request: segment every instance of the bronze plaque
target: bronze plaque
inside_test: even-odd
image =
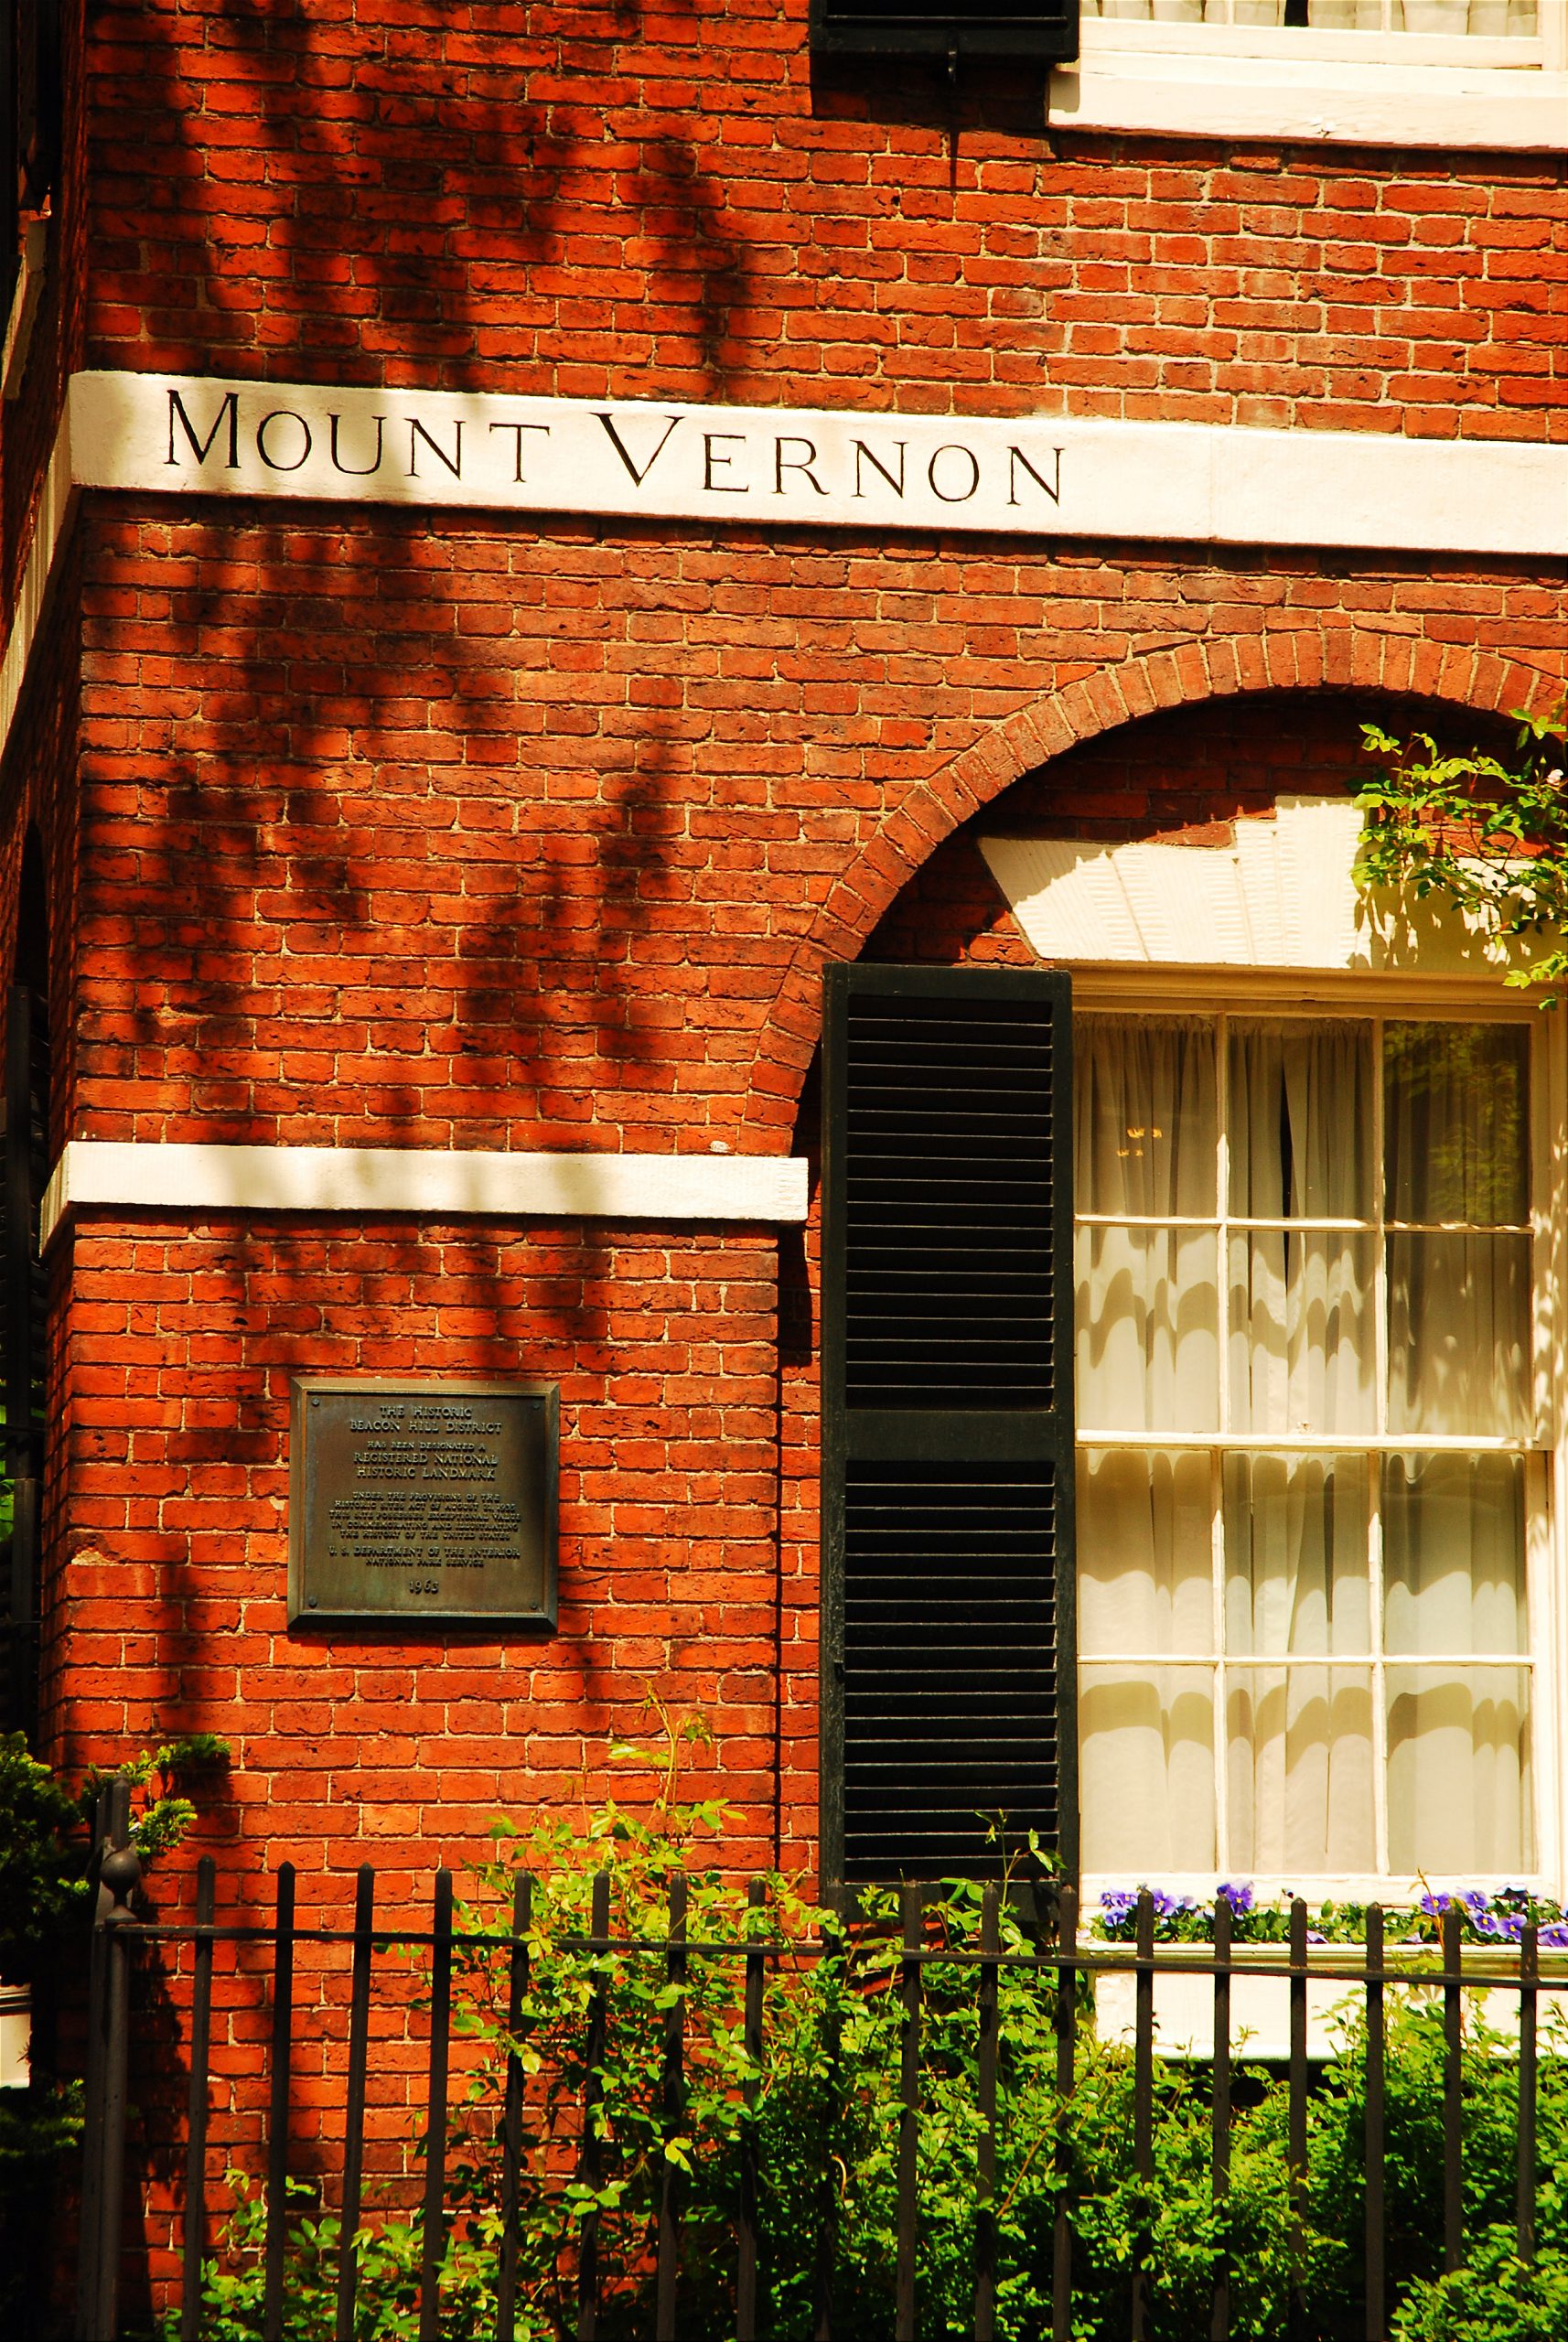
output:
[[[291,1423],[289,1617],[291,1623],[489,1624],[539,1628],[556,1625],[557,1390],[553,1385],[391,1378],[349,1380],[311,1377],[294,1380]]]

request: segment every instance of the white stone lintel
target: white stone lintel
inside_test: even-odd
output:
[[[182,1213],[413,1214],[431,1220],[457,1216],[537,1219],[575,1219],[779,1224],[803,1222],[808,1208],[807,1164],[803,1158],[744,1155],[479,1151],[83,1141],[68,1142],[46,1189],[41,1216],[45,1244],[70,1213],[83,1208],[169,1210]]]
[[[70,392],[72,477],[81,487],[244,500],[542,514],[585,514],[747,525],[993,533],[1036,542],[1123,537],[1132,540],[1554,556],[1568,548],[1568,449],[1528,442],[1423,440],[1391,430],[1283,429],[1047,414],[1011,417],[586,400],[510,393],[337,388],[91,371],[74,376]]]

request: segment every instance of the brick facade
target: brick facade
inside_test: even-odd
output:
[[[1537,560],[1013,540],[186,500],[83,496],[0,776],[5,949],[27,822],[48,847],[54,1140],[813,1154],[821,966],[832,958],[1028,963],[1028,948],[973,847],[974,826],[1164,836],[1344,779],[1369,714],[1472,734],[1561,695],[1565,665],[1562,567]],[[20,402],[4,410],[5,574],[13,601],[66,376],[80,366],[291,381],[844,406],[875,412],[1089,415],[1481,439],[1565,438],[1563,171],[1545,160],[1044,134],[997,76],[968,89],[955,135],[925,83],[811,72],[801,0],[659,8],[156,3],[67,12],[68,134],[49,290]],[[232,1778],[202,1825],[255,1903],[283,1853],[340,1902],[364,1858],[413,1881],[478,1845],[489,1817],[600,1794],[611,1741],[641,1729],[644,1691],[713,1721],[712,1776],[736,1802],[736,1862],[816,1864],[816,1229],[199,1216],[82,1210],[54,1245],[43,1738],[70,1765],[200,1728],[232,1743]],[[562,1386],[562,1610],[553,1637],[291,1635],[285,1618],[288,1379],[304,1371],[543,1377]],[[171,1907],[190,1891],[184,1856],[158,1882]]]

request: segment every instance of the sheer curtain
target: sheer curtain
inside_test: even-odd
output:
[[[1391,1866],[1444,1871],[1529,1869],[1532,1864],[1528,1671],[1501,1665],[1465,1668],[1466,1654],[1502,1659],[1527,1651],[1524,1458],[1498,1453],[1420,1455],[1418,1447],[1385,1459],[1382,1497]],[[1530,1235],[1498,1231],[1528,1224],[1528,1036],[1520,1026],[1398,1023],[1387,1027],[1384,1055],[1386,1215],[1413,1226],[1389,1234],[1389,1432],[1522,1439],[1531,1432]]]
[[[1422,1434],[1518,1439],[1530,1424],[1530,1237],[1514,1232],[1528,1217],[1526,1037],[1517,1028],[1389,1024],[1360,1021],[1154,1019],[1084,1017],[1078,1035],[1079,1380],[1082,1783],[1086,1864],[1096,1871],[1232,1869],[1306,1877],[1376,1869],[1377,1772],[1386,1733],[1387,1857],[1391,1870],[1505,1872],[1530,1866],[1529,1671],[1524,1579],[1526,1470],[1520,1456],[1421,1452]],[[1378,1375],[1380,1244],[1387,1312],[1387,1379]],[[1215,1434],[1195,1449],[1161,1447],[1171,1431]],[[1384,1160],[1375,1159],[1376,1083],[1383,1084]],[[1269,1439],[1333,1441],[1333,1448],[1269,1450]],[[1381,1543],[1383,1599],[1375,1597],[1373,1556]],[[1121,1432],[1124,1445],[1096,1447],[1094,1432]]]
[[[1207,1021],[1083,1019],[1078,1039],[1075,1194],[1079,1211],[1154,1219],[1208,1219],[1208,1228],[1085,1226],[1079,1233],[1078,1417],[1084,1427],[1149,1432],[1218,1429],[1217,1077],[1212,1027]],[[1204,1661],[1213,1653],[1211,1466],[1208,1454],[1163,1451],[1087,1451],[1079,1470],[1080,1756],[1086,1861],[1091,1868],[1211,1869],[1217,1861],[1212,1666],[1096,1666],[1095,1654],[1179,1655]]]

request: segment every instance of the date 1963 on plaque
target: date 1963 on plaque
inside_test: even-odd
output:
[[[293,1381],[291,1419],[289,1617],[291,1624],[464,1624],[548,1628],[556,1625],[556,1512],[558,1407],[556,1386],[510,1382],[310,1377]]]

